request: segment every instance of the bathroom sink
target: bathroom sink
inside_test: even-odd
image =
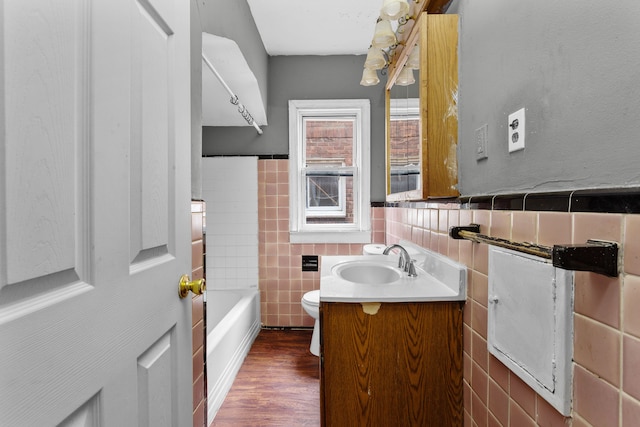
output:
[[[332,272],[344,280],[355,283],[368,284],[382,284],[396,282],[401,278],[402,272],[397,268],[392,267],[391,265],[378,262],[373,262],[359,260],[355,261],[349,261],[335,265]]]
[[[425,249],[401,239],[400,244],[406,249],[414,263],[416,276],[410,276],[398,267],[398,254],[380,255],[346,255],[322,256],[320,276],[320,302],[330,302],[362,303],[367,302],[419,302],[442,301],[464,301],[466,297],[466,267],[434,252]]]

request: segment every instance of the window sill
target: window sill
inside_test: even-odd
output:
[[[371,243],[371,231],[350,231],[328,232],[325,231],[321,232],[290,232],[290,243],[342,243],[346,244],[355,243]]]

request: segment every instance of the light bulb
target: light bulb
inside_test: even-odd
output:
[[[382,19],[386,18],[391,20],[395,20],[409,12],[409,5],[407,0],[384,0],[380,15]]]
[[[378,84],[379,83],[379,79],[376,71],[372,69],[370,69],[364,68],[362,78],[360,84],[360,85],[365,86],[373,86]]]
[[[411,84],[415,83],[415,79],[413,75],[413,71],[411,68],[405,67],[400,71],[400,72],[395,82],[395,84],[399,85],[400,86],[407,86]]]
[[[396,38],[394,33],[392,29],[390,21],[386,20],[381,20],[376,23],[372,42],[372,46],[377,47],[381,49],[389,47],[396,44]]]
[[[386,60],[383,54],[381,49],[373,46],[369,48],[366,59],[364,65],[365,68],[376,70],[384,68],[386,64]]]

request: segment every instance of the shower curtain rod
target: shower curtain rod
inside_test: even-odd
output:
[[[238,105],[238,111],[248,123],[254,127],[259,135],[263,134],[262,130],[255,121],[253,117],[246,108],[239,100],[237,96],[233,92],[220,75],[215,68],[203,53],[202,58],[205,63],[214,74],[226,90],[231,96],[230,102],[234,105]]]

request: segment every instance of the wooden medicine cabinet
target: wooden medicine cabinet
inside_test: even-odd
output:
[[[386,112],[386,141],[387,201],[405,201],[458,196],[457,161],[458,118],[457,109],[458,87],[458,16],[451,14],[430,14],[423,12],[407,37],[404,46],[399,46],[392,58],[385,92]],[[415,83],[404,82],[401,73],[413,49],[419,49],[419,69],[413,70]]]

